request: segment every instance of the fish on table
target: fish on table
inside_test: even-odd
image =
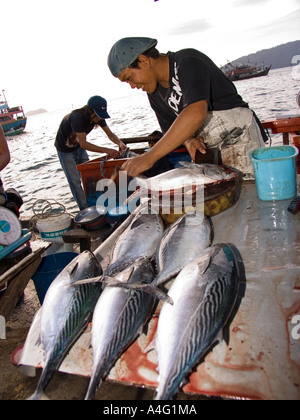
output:
[[[126,230],[121,234],[112,250],[109,265],[104,274],[108,276],[112,276],[116,273],[118,273],[141,258],[152,258],[163,235],[164,231],[164,226],[160,215],[156,214],[148,214],[138,213]]]
[[[184,268],[176,278],[169,291],[169,295],[174,302],[173,306],[164,302],[159,318],[156,340],[156,349],[158,354],[159,372],[159,383],[156,396],[156,400],[170,400],[177,393],[185,377],[216,341],[221,339],[220,335],[234,309],[239,291],[240,275],[238,261],[231,245],[219,244],[208,249]]]
[[[182,195],[182,192],[186,197],[197,192],[202,194],[204,187],[210,184],[218,183],[224,181],[228,181],[237,177],[238,176],[237,172],[230,171],[230,173],[221,166],[209,164],[196,164],[188,162],[180,162],[181,166],[178,168],[165,172],[154,177],[148,178],[143,176],[139,176],[134,179],[135,186],[139,188],[126,200],[124,204],[127,204],[135,200],[140,196],[142,203],[151,193],[152,199],[152,206],[158,205],[158,203],[155,204],[155,200],[162,196],[171,197],[178,200]],[[204,198],[202,195],[198,198],[198,202],[203,202]]]
[[[159,285],[171,279],[179,273],[184,266],[185,266],[207,248],[211,246],[213,238],[213,227],[211,222],[203,213],[197,212],[189,212],[182,216],[166,230],[161,241],[156,253],[156,261],[158,269],[158,274],[152,285]]]
[[[197,185],[204,185],[234,178],[237,174],[233,173],[227,173],[225,169],[220,166],[209,164],[196,164],[188,162],[180,162],[181,167],[171,170],[151,178],[147,178],[142,176],[135,178],[137,185],[143,188],[150,190],[170,191],[175,189],[179,189],[185,187],[189,184],[193,183]]]
[[[52,376],[58,369],[71,347],[79,337],[89,322],[102,290],[102,283],[73,284],[79,280],[99,276],[103,273],[101,267],[95,256],[89,251],[85,251],[73,260],[56,278],[48,290],[41,311],[40,329],[41,328],[40,338],[44,351],[44,367],[36,390],[30,399],[36,400],[41,399],[46,399],[44,392]]]
[[[143,327],[151,314],[156,301],[153,296],[140,290],[128,290],[121,288],[106,287],[100,297],[94,312],[92,326],[93,369],[89,387],[86,396],[86,400],[92,399],[98,387],[113,365],[127,347],[134,341],[142,331]],[[140,284],[150,284],[154,277],[154,270],[149,259],[142,259],[116,276],[120,284],[124,282]]]

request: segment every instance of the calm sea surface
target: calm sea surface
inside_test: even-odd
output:
[[[22,195],[24,202],[22,209],[22,217],[32,217],[32,206],[35,201],[41,199],[55,199],[66,207],[69,212],[76,213],[78,209],[73,199],[56,153],[54,142],[57,130],[63,117],[71,111],[70,108],[28,117],[26,132],[19,136],[13,137],[8,139],[12,160],[8,167],[0,173],[6,188],[13,187]],[[278,116],[295,115],[300,115],[300,111],[296,104],[296,97],[300,89],[300,80],[294,80],[292,68],[272,70],[267,77],[236,82],[236,87],[243,98],[257,114],[261,120],[271,119]],[[109,127],[121,138],[148,135],[159,128],[154,112],[150,108],[146,94],[128,90],[129,97],[109,100],[109,111],[111,118],[108,122]],[[88,135],[88,140],[96,144],[108,147],[111,144],[100,127]],[[89,153],[91,159],[99,157],[96,153]],[[276,143],[281,139],[277,137],[273,139]]]

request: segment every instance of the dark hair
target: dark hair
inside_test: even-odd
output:
[[[82,109],[83,115],[87,116],[89,119],[91,116],[94,112],[94,110],[90,107],[87,105],[85,105]]]
[[[141,54],[153,59],[158,59],[160,55],[159,51],[155,47],[152,47],[148,50]],[[139,68],[139,65],[140,61],[138,57],[129,67],[130,68]]]

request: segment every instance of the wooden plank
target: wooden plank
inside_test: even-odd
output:
[[[157,141],[161,138],[160,137],[155,135],[149,135],[151,136],[146,136],[127,138],[122,138],[121,141],[125,144],[134,144],[146,142]]]
[[[271,129],[272,133],[272,134],[283,133],[289,133],[297,131],[300,131],[300,117],[295,117],[297,118],[290,118],[274,120],[263,121],[262,124],[265,129]]]
[[[35,273],[42,259],[42,256],[37,256],[35,260],[21,272],[17,276],[12,279],[8,283],[7,289],[4,294],[0,300],[0,315],[4,317],[7,320],[16,306],[24,291],[28,283],[32,277]]]
[[[78,229],[72,229],[64,234],[62,235],[64,243],[79,243],[80,245],[80,252],[82,252],[86,250],[90,250],[91,248],[92,239],[103,239],[105,236],[110,230],[111,229],[109,225],[106,225],[95,231],[85,231],[87,230],[76,228]]]
[[[0,286],[10,281],[29,266],[32,263],[42,254],[43,254],[45,250],[49,248],[52,244],[47,242],[41,241],[34,241],[31,243],[32,253],[26,257],[18,263],[13,267],[0,276]]]

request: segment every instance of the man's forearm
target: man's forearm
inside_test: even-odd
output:
[[[208,107],[206,101],[202,101],[189,106],[183,111],[182,111],[168,131],[164,136],[147,154],[150,159],[155,162],[170,153],[177,148],[184,144],[184,142],[191,138],[195,133],[203,124],[207,117]]]

